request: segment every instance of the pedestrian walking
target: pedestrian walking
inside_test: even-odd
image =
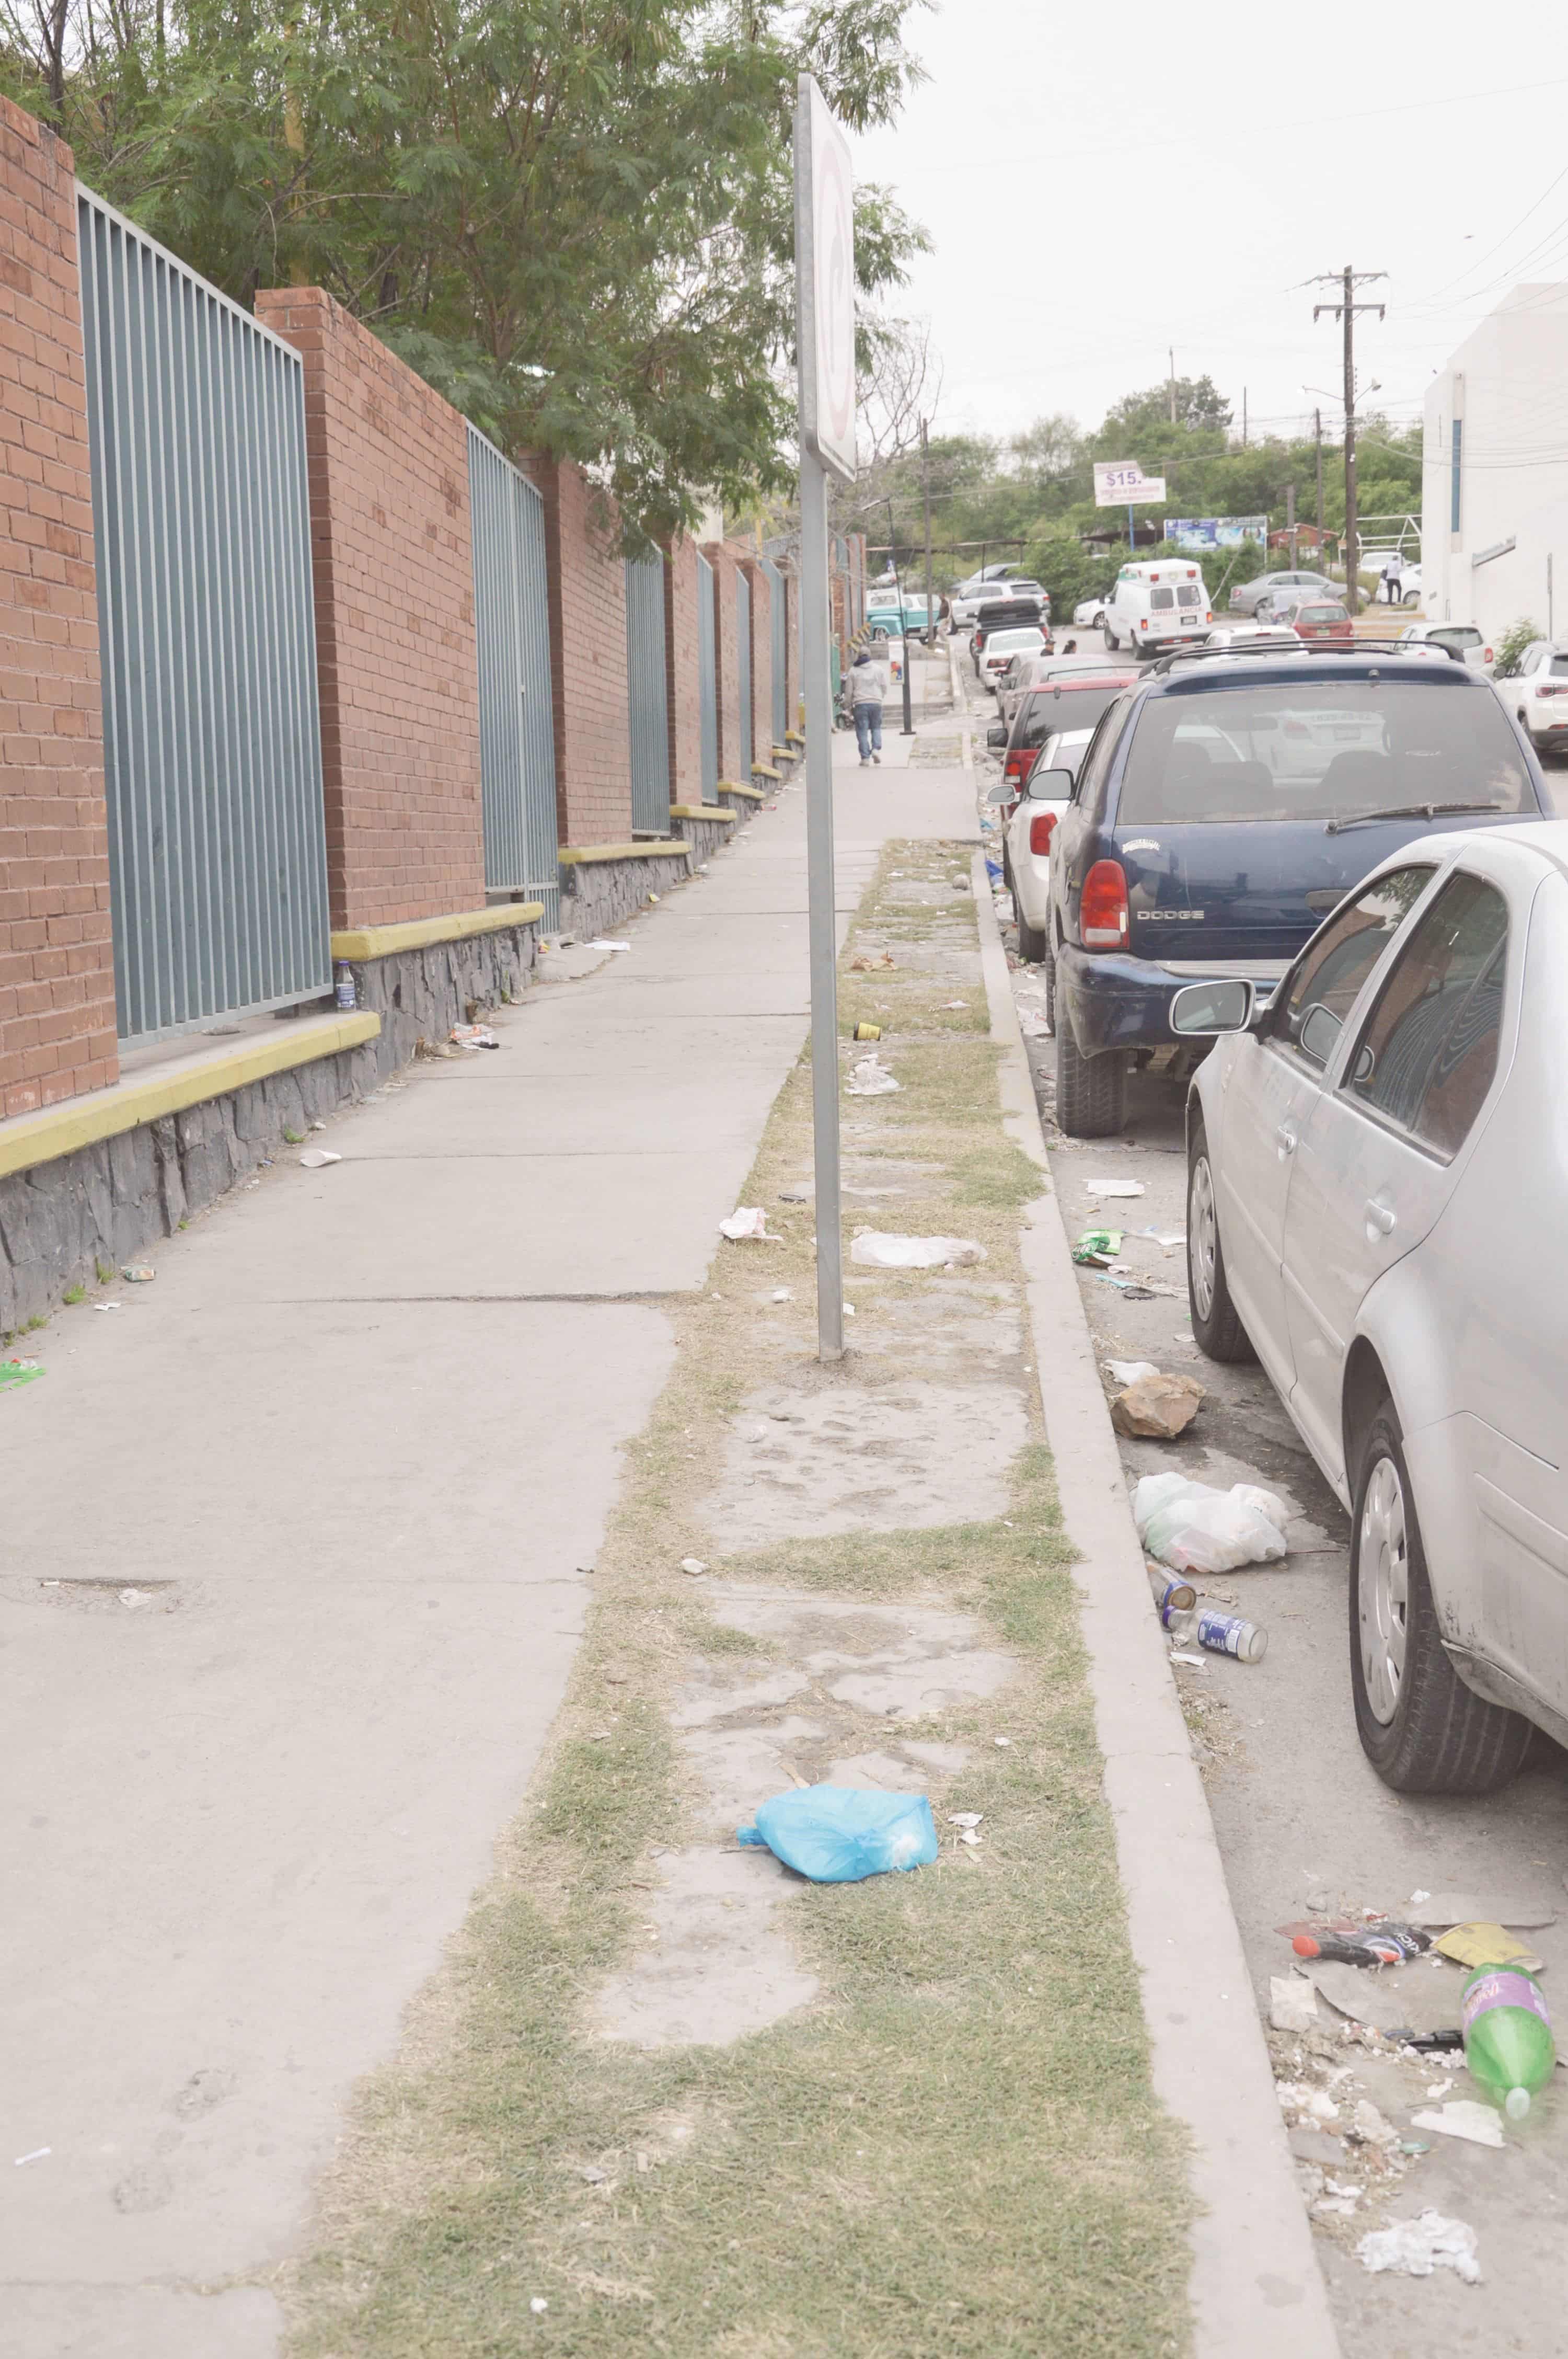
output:
[[[851,670],[852,709],[861,766],[881,766],[882,705],[889,678],[881,663],[866,648],[856,656]]]
[[[1401,558],[1396,553],[1390,555],[1382,571],[1382,582],[1385,603],[1396,605],[1400,600],[1403,567]]]

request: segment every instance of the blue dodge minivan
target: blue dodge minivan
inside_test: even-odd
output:
[[[1440,656],[1369,644],[1343,654],[1280,650],[1173,656],[1109,705],[1082,761],[1052,843],[1047,985],[1057,1049],[1056,1122],[1068,1136],[1106,1136],[1122,1128],[1129,1059],[1173,1046],[1169,1004],[1183,984],[1214,974],[1249,976],[1267,993],[1321,922],[1371,867],[1422,833],[1556,815],[1535,756],[1486,679]]]

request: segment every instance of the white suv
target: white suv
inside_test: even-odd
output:
[[[1539,751],[1552,744],[1568,745],[1568,648],[1548,641],[1536,641],[1527,647],[1516,672],[1493,681],[1497,691],[1527,731]]]

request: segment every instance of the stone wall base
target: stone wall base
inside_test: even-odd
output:
[[[671,855],[562,864],[561,929],[584,941],[643,908],[650,891],[665,897],[687,880],[692,871],[684,847]]]
[[[477,1007],[516,999],[531,979],[536,952],[535,927],[528,925],[355,964],[360,1006],[382,1015],[381,1036],[357,1048],[300,1064],[0,1180],[0,1337],[54,1310],[73,1286],[95,1287],[268,1162],[295,1152],[310,1122],[361,1100],[414,1056],[420,1042],[438,1045]]]
[[[735,833],[735,824],[728,819],[698,820],[672,814],[672,827],[676,834],[691,846],[694,865],[707,863],[714,853],[724,848]]]

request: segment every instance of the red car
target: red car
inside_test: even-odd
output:
[[[1354,626],[1346,607],[1340,601],[1320,598],[1296,598],[1271,617],[1294,629],[1298,636],[1306,641],[1354,642]]]
[[[987,742],[1005,745],[1001,783],[1011,790],[1009,804],[1003,809],[1003,819],[1024,790],[1046,738],[1058,732],[1094,727],[1116,694],[1137,679],[1138,672],[1107,667],[1102,669],[1065,671],[1056,679],[1041,681],[1020,698],[1010,733],[993,727]]]

